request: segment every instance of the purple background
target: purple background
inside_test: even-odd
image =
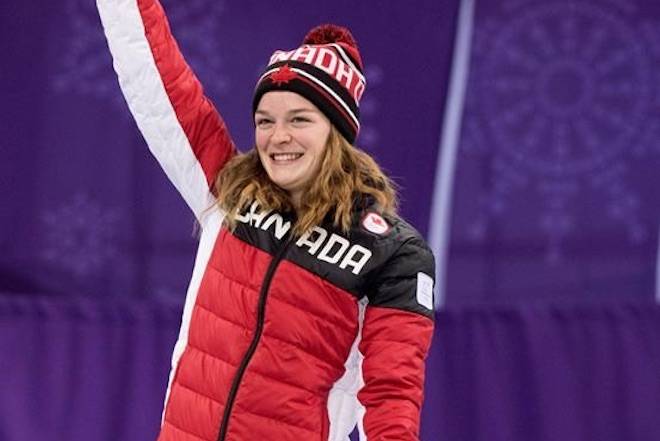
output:
[[[543,2],[519,1],[477,2],[467,91],[454,173],[445,307],[438,312],[436,333],[427,368],[427,385],[422,424],[422,440],[489,441],[650,441],[660,439],[660,312],[656,297],[660,174],[660,7],[650,1]],[[93,1],[38,2],[9,1],[0,6],[0,38],[2,50],[0,148],[0,373],[0,440],[152,440],[157,432],[169,365],[195,249],[193,217],[149,154],[122,100]],[[289,0],[276,4],[262,1],[166,0],[164,4],[185,54],[223,114],[238,145],[244,150],[252,144],[250,97],[255,80],[272,50],[296,47],[309,27],[327,21],[350,26],[360,46],[368,83],[361,110],[363,130],[357,143],[372,154],[402,187],[402,214],[424,234],[438,217],[430,211],[460,1],[358,2],[340,0],[324,5]]]

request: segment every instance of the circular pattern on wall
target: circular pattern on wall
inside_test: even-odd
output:
[[[482,74],[477,85],[486,129],[495,143],[511,160],[532,173],[552,177],[580,174],[597,169],[623,152],[634,140],[644,122],[650,78],[649,66],[637,35],[621,18],[588,4],[561,3],[536,7],[503,24],[483,62]]]
[[[511,226],[518,234],[523,227],[527,234],[545,237],[547,260],[553,262],[561,261],[564,238],[582,231],[596,218],[622,226],[631,244],[642,244],[649,235],[649,227],[644,223],[642,185],[632,171],[641,161],[656,160],[659,151],[655,121],[660,117],[660,91],[655,72],[660,65],[660,22],[644,15],[635,2],[617,4],[613,1],[598,3],[562,1],[517,0],[477,7],[471,51],[470,66],[461,131],[460,153],[468,168],[480,172],[470,178],[484,185],[473,199],[475,203],[461,229],[466,240],[481,241],[487,239],[492,219],[508,219],[501,227]],[[511,217],[530,220],[516,227],[511,225]]]

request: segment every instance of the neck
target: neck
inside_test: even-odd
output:
[[[302,191],[293,191],[295,192],[290,192],[290,199],[293,206],[296,211],[299,209],[302,197]]]

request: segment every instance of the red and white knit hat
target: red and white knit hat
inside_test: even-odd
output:
[[[297,93],[309,100],[321,110],[349,142],[353,144],[360,128],[359,117],[359,102],[366,85],[361,58],[355,40],[348,29],[336,25],[326,24],[312,29],[303,40],[303,45],[293,50],[287,51],[278,50],[273,53],[266,69],[257,82],[253,102],[253,114],[255,113],[261,98],[265,93],[274,90],[285,90]]]

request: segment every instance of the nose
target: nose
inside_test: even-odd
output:
[[[286,143],[291,141],[291,135],[286,127],[282,124],[276,124],[273,131],[271,139],[273,143],[278,144]]]

